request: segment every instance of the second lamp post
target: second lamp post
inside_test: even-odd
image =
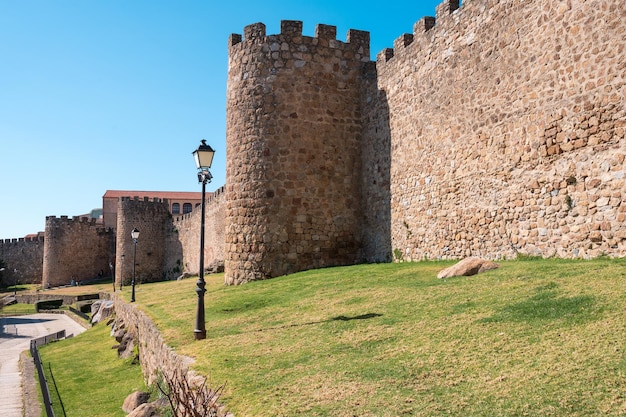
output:
[[[135,302],[135,282],[136,252],[137,242],[138,244],[139,230],[135,227],[131,232],[131,236],[133,240],[134,247],[133,262],[133,272],[131,284],[132,289],[131,294],[131,302]]]
[[[197,302],[196,323],[194,333],[195,340],[206,339],[204,299],[205,290],[204,271],[204,257],[205,213],[205,192],[206,184],[211,181],[212,176],[209,170],[212,164],[213,157],[215,152],[210,146],[206,144],[206,140],[203,139],[200,146],[192,153],[196,163],[198,179],[202,186],[200,241],[199,271],[196,292],[198,297]]]

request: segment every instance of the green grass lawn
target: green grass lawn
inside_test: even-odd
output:
[[[110,329],[102,323],[75,337],[40,347],[40,353],[50,389],[55,416],[80,417],[122,417],[126,415],[121,408],[124,400],[128,395],[137,390],[147,391],[142,378],[140,365],[131,363],[130,360],[122,360],[117,358],[117,350],[111,348],[116,342],[110,335]],[[58,388],[59,397],[54,389],[54,380]]]
[[[25,304],[17,303],[12,305],[4,306],[0,311],[0,315],[6,316],[32,314],[36,313],[34,304]]]
[[[310,271],[234,287],[223,286],[223,275],[208,276],[206,299],[207,340],[194,341],[195,279],[137,286],[136,306],[150,313],[170,345],[179,353],[196,358],[195,368],[218,385],[227,382],[222,402],[238,417],[251,416],[523,416],[585,416],[626,414],[626,261],[606,259],[588,261],[530,260],[501,262],[501,268],[476,276],[437,280],[437,272],[452,263],[434,262],[366,265]]]

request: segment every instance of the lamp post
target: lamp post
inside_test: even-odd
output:
[[[198,172],[197,171],[198,180],[202,185],[201,217],[200,238],[200,251],[198,280],[196,284],[197,302],[196,321],[194,333],[195,340],[206,339],[205,317],[204,298],[206,284],[204,280],[204,257],[205,213],[205,194],[206,184],[211,181],[212,176],[208,169],[211,167],[215,151],[210,146],[206,144],[206,140],[202,139],[201,144],[192,154],[193,154]]]
[[[139,234],[139,230],[135,227],[131,232],[131,236],[133,240],[134,245],[133,264],[133,272],[131,284],[132,289],[131,294],[131,302],[135,302],[135,277],[136,255],[136,249],[138,241]]]
[[[110,260],[109,265],[109,266],[112,278],[113,292],[114,294],[115,292],[115,278],[113,266],[112,262]]]
[[[122,254],[121,257],[122,263],[121,261],[122,268],[122,272],[125,272],[125,254]],[[121,277],[120,275],[120,292],[122,291],[123,287],[123,278],[124,274],[123,273]]]

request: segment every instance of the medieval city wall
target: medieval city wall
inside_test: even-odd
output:
[[[351,30],[345,43],[337,40],[335,26],[318,25],[314,37],[302,36],[302,21],[281,21],[281,34],[267,36],[262,23],[246,26],[243,35],[232,35],[229,44],[229,64],[227,98],[227,213],[225,266],[227,284],[274,277],[306,269],[354,263],[361,259],[360,224],[361,213],[360,186],[360,162],[361,122],[359,86],[363,62],[369,61],[369,33]]]
[[[205,206],[205,229],[204,262],[205,268],[216,263],[222,263],[225,258],[224,250],[225,234],[226,203],[225,188],[221,187],[208,196]],[[173,223],[175,231],[174,236],[176,240],[173,244],[179,244],[182,251],[182,262],[180,266],[180,272],[186,272],[194,275],[199,273],[200,238],[201,218],[201,209],[199,205],[190,213],[179,216],[174,216]]]
[[[626,190],[624,186],[626,145],[625,29],[626,3],[603,0],[538,0],[526,2],[511,0],[466,0],[459,9],[457,1],[444,1],[436,10],[436,18],[423,18],[416,22],[413,34],[400,35],[393,48],[380,52],[377,59],[377,90],[370,89],[364,99],[368,142],[390,144],[388,167],[382,155],[382,171],[388,170],[390,181],[391,248],[396,259],[453,258],[476,255],[492,258],[512,257],[519,253],[565,257],[594,257],[603,253],[626,256]]]
[[[45,236],[43,254],[43,263],[42,286],[46,288],[70,284],[72,279],[76,281],[84,281],[97,278],[100,272],[104,275],[109,269],[110,256],[113,252],[115,237],[110,229],[106,230],[96,223],[95,219],[75,218],[47,216],[45,226]]]
[[[5,265],[5,270],[0,273],[1,280],[0,285],[5,286],[15,285],[17,283],[40,283],[43,275],[43,263],[44,241],[43,235],[33,238],[8,239],[0,240],[0,260],[4,261]]]
[[[315,36],[302,36],[302,22],[282,21],[280,34],[267,35],[263,23],[252,24],[230,38],[227,101],[227,184],[207,204],[205,239],[205,265],[224,259],[227,283],[235,284],[319,267],[391,260],[449,259],[475,255],[494,259],[524,254],[565,257],[626,256],[626,68],[625,3],[607,0],[464,0],[445,0],[436,8],[434,17],[417,18],[413,33],[401,35],[373,61],[369,61],[369,33],[350,29],[345,42],[336,39],[335,26],[317,25]],[[37,252],[43,245],[43,285],[59,285],[95,276],[115,258],[117,285],[131,283],[134,246],[129,232],[136,226],[140,231],[135,268],[138,282],[175,278],[183,272],[198,273],[200,210],[173,219],[163,202],[124,198],[119,202],[117,236],[84,221],[47,217],[45,242],[0,242],[0,254],[8,266],[18,258],[28,276],[37,276]]]

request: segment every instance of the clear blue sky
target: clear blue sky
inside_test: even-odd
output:
[[[227,71],[227,40],[231,33],[242,33],[245,25],[263,21],[269,34],[280,33],[280,20],[303,20],[304,34],[312,37],[317,23],[337,25],[337,39],[345,41],[348,28],[370,31],[372,59],[384,47],[392,47],[394,39],[404,33],[411,33],[414,22],[424,16],[434,16],[438,1],[386,2],[311,0],[304,1],[124,0],[0,0],[0,239],[15,238],[44,230],[46,216],[79,215],[101,207],[103,194],[107,189],[161,191],[199,191],[192,153],[203,137],[216,151],[212,172],[215,178],[207,190],[213,190],[225,184],[225,98]]]

